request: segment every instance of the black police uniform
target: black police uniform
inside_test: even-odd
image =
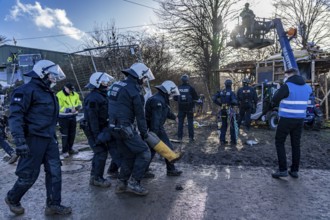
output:
[[[56,139],[56,127],[59,109],[57,98],[53,92],[49,88],[41,79],[32,78],[30,82],[21,86],[14,90],[11,101],[10,107],[9,126],[17,146],[27,144],[31,152],[27,158],[20,158],[17,166],[16,173],[18,179],[13,187],[8,193],[7,198],[11,204],[18,204],[23,196],[36,181],[40,172],[40,165],[44,164],[45,173],[46,180],[45,180],[47,195],[47,205],[60,205],[61,201],[61,163],[59,153],[58,143]]]
[[[110,113],[109,118],[110,122],[110,126],[114,126],[121,129],[121,131],[116,138],[118,150],[122,155],[123,159],[121,165],[120,173],[118,178],[122,181],[127,181],[132,176],[138,183],[143,177],[151,158],[150,150],[148,146],[141,137],[147,136],[147,126],[144,111],[144,100],[141,89],[136,80],[128,77],[125,80],[114,83],[111,87],[109,93],[109,103]],[[141,135],[135,130],[134,123],[135,119]]]
[[[194,140],[194,131],[193,122],[194,116],[193,114],[194,102],[198,100],[198,96],[195,90],[192,86],[187,83],[184,83],[178,87],[180,94],[179,96],[175,96],[173,100],[178,101],[178,110],[179,108],[178,117],[178,139],[181,140],[183,136],[184,119],[187,117],[188,123],[188,128],[189,138],[190,140]]]
[[[107,91],[102,91],[96,88],[94,88],[86,97],[83,104],[84,108],[84,116],[87,123],[88,128],[89,132],[88,131],[86,135],[89,143],[92,148],[94,155],[92,161],[91,177],[93,177],[97,180],[103,180],[103,175],[107,157],[108,151],[108,146],[104,143],[96,143],[97,137],[102,131],[102,130],[108,126],[108,104]]]
[[[240,116],[238,120],[238,126],[240,127],[242,121],[244,120],[247,128],[248,129],[250,128],[251,120],[251,115],[252,111],[256,108],[257,100],[258,100],[257,95],[254,89],[254,88],[251,87],[245,84],[244,84],[242,88],[239,89],[237,93],[237,97],[239,105],[239,114]]]
[[[176,115],[171,111],[169,104],[169,95],[166,94],[160,91],[148,99],[145,106],[145,112],[147,123],[149,130],[155,133],[167,146],[173,150],[173,146],[167,135],[164,127],[164,123],[165,123],[167,118],[168,119],[174,120],[176,119]],[[167,160],[165,160],[166,164],[167,171],[174,171],[175,169],[175,165]],[[151,161],[154,156],[156,152],[152,149],[151,150]]]
[[[212,98],[213,102],[221,107],[221,109],[219,112],[218,116],[222,123],[220,131],[221,131],[220,136],[220,140],[221,144],[225,144],[226,142],[225,138],[228,125],[228,109],[233,105],[237,105],[237,99],[235,94],[231,89],[230,87],[226,87],[225,89],[217,92]],[[230,129],[231,141],[232,145],[237,143],[236,137],[235,124],[235,119],[232,118],[230,121]]]

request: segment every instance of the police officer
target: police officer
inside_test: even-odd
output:
[[[6,140],[6,134],[5,130],[6,126],[6,119],[4,118],[0,118],[0,148],[4,148],[3,149],[10,157],[8,163],[11,164],[15,163],[18,159],[18,157],[14,149],[10,146]],[[3,115],[2,117],[4,117]]]
[[[113,77],[104,72],[94,72],[90,77],[89,82],[90,83],[86,86],[92,90],[86,97],[83,104],[84,112],[84,117],[87,123],[87,127],[88,131],[87,134],[88,141],[92,148],[94,154],[92,161],[92,166],[90,180],[90,185],[101,187],[110,187],[111,183],[109,179],[103,178],[106,161],[108,154],[108,147],[106,143],[100,143],[97,139],[103,130],[108,127],[108,103],[107,92],[112,81]]]
[[[110,141],[108,141],[109,151],[110,156],[111,154],[111,161],[107,171],[107,174],[113,179],[117,179],[119,175],[119,170],[121,166],[123,156],[121,154],[118,150],[117,144],[115,139],[111,137],[111,133],[110,136]],[[110,112],[113,110],[109,107],[108,111],[110,116]],[[107,94],[109,98],[110,94],[110,89]]]
[[[74,151],[73,146],[76,134],[76,118],[79,109],[81,109],[82,104],[79,97],[79,94],[74,91],[74,86],[70,83],[66,83],[62,90],[56,94],[58,98],[60,107],[59,120],[60,129],[62,140],[62,152],[65,159],[70,155],[78,153],[75,149]]]
[[[189,83],[189,76],[185,73],[181,78],[182,84],[178,87],[180,94],[179,96],[175,96],[173,100],[178,101],[178,110],[179,108],[178,117],[178,139],[181,141],[183,137],[183,134],[184,120],[187,116],[188,124],[189,141],[192,142],[194,141],[194,128],[193,123],[194,117],[193,113],[194,103],[198,100],[198,96],[194,88]]]
[[[145,112],[147,123],[149,130],[153,132],[169,147],[173,150],[173,146],[168,137],[164,128],[164,124],[166,121],[166,119],[176,120],[177,118],[175,114],[171,111],[169,103],[169,98],[175,96],[179,95],[179,91],[177,87],[174,82],[167,80],[162,83],[161,85],[155,86],[157,88],[158,92],[147,100],[145,107]],[[165,159],[167,171],[167,176],[181,176],[182,171],[176,169],[174,164]],[[155,151],[151,148],[151,161],[155,154]]]
[[[220,130],[220,141],[221,145],[228,143],[226,140],[226,133],[228,125],[228,117],[230,117],[230,128],[231,144],[237,145],[236,135],[235,122],[236,124],[235,113],[230,111],[233,109],[231,108],[233,105],[237,105],[237,99],[235,94],[232,90],[231,88],[232,84],[232,80],[227,79],[225,82],[225,89],[222,90],[213,95],[212,100],[213,102],[221,107],[221,109],[219,113],[219,119],[222,123]],[[233,115],[228,115],[228,113],[232,114]]]
[[[246,127],[249,131],[250,128],[251,118],[251,113],[255,113],[257,101],[258,100],[257,95],[254,88],[250,87],[249,84],[249,79],[246,78],[242,80],[243,86],[238,90],[237,95],[238,102],[239,106],[239,114],[240,116],[238,122],[238,126],[239,128],[243,119]]]
[[[114,127],[117,132],[116,139],[117,141],[118,151],[122,154],[123,158],[117,183],[116,192],[117,193],[131,192],[137,195],[147,195],[148,191],[142,186],[140,182],[143,177],[151,158],[149,146],[142,140],[148,138],[147,127],[144,110],[144,98],[141,90],[141,86],[145,81],[154,79],[152,72],[144,63],[135,63],[128,69],[121,71],[127,76],[124,80],[116,82],[113,84],[109,92],[109,102],[110,114],[109,118],[110,122],[110,127]],[[135,119],[140,135],[135,129],[134,123]]]
[[[252,32],[253,24],[255,16],[254,12],[253,11],[249,9],[249,3],[247,3],[246,2],[245,7],[241,13],[240,14],[241,18],[242,16],[242,24],[243,30],[242,28],[242,33],[239,34],[242,36],[243,36],[245,31],[245,36],[249,38]]]
[[[300,161],[300,142],[303,125],[306,115],[306,111],[309,98],[312,92],[312,89],[304,80],[299,74],[298,70],[294,69],[289,69],[285,71],[286,75],[285,83],[277,90],[272,99],[273,106],[279,104],[279,117],[280,117],[275,136],[275,142],[277,153],[279,169],[271,175],[274,178],[279,178],[288,176],[286,156],[285,145],[285,141],[288,135],[290,134],[292,152],[292,162],[289,174],[294,178],[298,178],[299,165]]]
[[[59,66],[51,61],[47,60],[40,60],[34,66],[32,71],[27,74],[32,79],[27,83],[17,88],[13,91],[10,107],[9,125],[16,145],[16,153],[20,157],[16,171],[18,179],[11,190],[9,191],[5,200],[11,211],[17,215],[23,214],[25,210],[20,203],[21,199],[24,195],[36,181],[40,172],[40,166],[44,163],[44,169],[46,173],[45,180],[47,195],[45,214],[50,215],[56,214],[63,215],[71,213],[71,208],[61,205],[61,163],[59,153],[58,143],[56,139],[56,127],[59,110],[57,99],[51,89],[57,81],[63,80],[65,76],[63,72]]]
[[[202,114],[204,109],[204,106],[205,98],[204,94],[200,94],[199,98],[196,103],[197,107],[196,113],[198,114]]]

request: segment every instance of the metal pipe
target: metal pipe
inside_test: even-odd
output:
[[[79,82],[73,66],[73,63],[72,63],[70,55],[68,55],[69,60],[71,68],[77,84],[81,95],[84,100],[84,96]]]
[[[94,61],[93,56],[91,51],[89,51],[89,52],[92,62],[95,72],[97,72],[97,69]]]

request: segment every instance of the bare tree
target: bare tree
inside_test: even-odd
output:
[[[298,43],[299,47],[305,48],[307,46],[307,42],[313,42],[317,44],[325,45],[328,44],[330,37],[330,5],[329,0],[275,0],[273,4],[277,8],[277,12],[278,16],[282,19],[283,23],[288,27],[299,27],[301,34],[301,42]]]
[[[85,45],[88,48],[103,48],[95,50],[94,54],[98,55],[94,62],[100,61],[103,63],[98,65],[105,71],[119,79],[122,77],[121,70],[125,68],[129,68],[134,62],[143,62],[150,67],[156,77],[155,83],[161,83],[163,80],[179,78],[174,76],[178,72],[174,70],[175,66],[174,58],[171,52],[171,44],[163,34],[149,34],[145,31],[131,31],[123,33],[118,32],[114,22],[111,23],[113,24],[104,26],[100,25],[95,25],[94,30],[86,40]]]
[[[7,39],[8,38],[2,35],[0,35],[0,45],[4,44],[6,41],[9,41],[5,39]]]
[[[167,30],[171,37],[172,41],[182,57],[185,58],[186,66],[190,66],[195,69],[202,76],[209,91],[211,93],[215,92],[219,86],[219,75],[214,73],[214,71],[219,69],[221,59],[224,54],[225,48],[225,41],[228,34],[224,27],[228,21],[233,18],[233,13],[232,6],[237,2],[234,0],[157,0],[160,3],[161,11],[155,11],[163,22],[160,28]]]
[[[156,81],[153,83],[160,83],[165,80],[168,79],[175,81],[177,71],[175,71],[177,61],[171,52],[171,44],[163,34],[149,34],[143,30],[139,32],[131,32],[120,35],[120,39],[121,43],[128,44],[139,44],[139,49],[138,53],[141,53],[138,58],[150,67],[156,78]]]

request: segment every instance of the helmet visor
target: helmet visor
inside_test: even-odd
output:
[[[176,87],[171,87],[170,91],[170,95],[175,96],[180,95],[180,93],[177,87],[175,86]]]
[[[111,76],[105,73],[103,74],[102,74],[99,80],[99,83],[103,86],[107,87],[111,85],[114,78]]]
[[[65,79],[66,77],[66,76],[59,65],[52,65],[52,66],[45,68],[45,71],[49,74],[49,78],[52,82],[56,83],[57,82]]]
[[[142,78],[147,78],[149,82],[150,81],[155,79],[155,78],[151,70],[150,69],[149,67],[147,70],[142,72]]]
[[[173,96],[180,95],[178,88],[175,84],[175,83],[169,80],[165,81],[162,84],[162,85],[166,90],[169,95]]]

